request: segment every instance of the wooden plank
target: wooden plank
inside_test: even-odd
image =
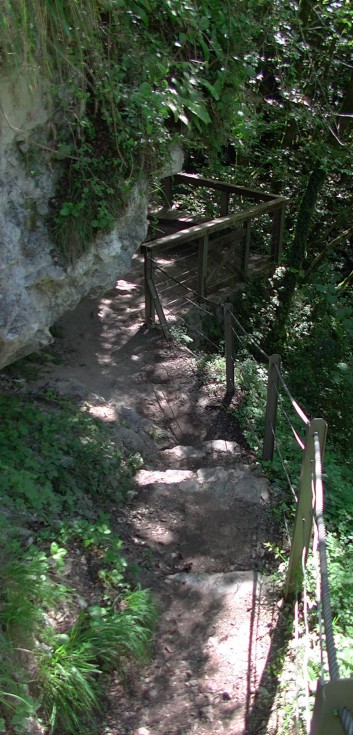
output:
[[[180,173],[175,175],[174,179],[179,183],[183,183],[191,186],[207,188],[218,190],[225,192],[234,193],[249,199],[262,202],[273,201],[279,199],[283,199],[283,197],[268,192],[264,192],[218,180],[204,177],[193,174]]]
[[[306,439],[298,490],[298,499],[296,510],[289,563],[284,593],[285,598],[294,594],[296,590],[301,587],[303,574],[302,567],[306,562],[312,531],[313,499],[312,488],[312,467],[314,456],[314,433],[318,433],[320,442],[321,450],[323,454],[327,433],[327,423],[321,418],[315,418],[310,423],[307,429]]]
[[[241,271],[242,277],[245,281],[248,276],[248,269],[250,249],[251,227],[251,222],[249,219],[244,225],[244,242],[242,247],[241,262]]]
[[[156,219],[160,222],[168,221],[177,219],[181,216],[188,216],[188,214],[185,210],[175,209],[170,209],[163,207],[158,209],[150,211],[148,214],[148,219],[156,220]]]
[[[161,303],[159,299],[157,291],[154,282],[150,279],[148,279],[148,285],[153,301],[155,309],[158,315],[159,320],[161,324],[163,333],[166,338],[169,338],[170,336],[167,323]]]
[[[264,202],[243,212],[238,213],[190,227],[182,232],[163,237],[142,245],[142,252],[146,247],[151,251],[155,251],[159,249],[170,249],[181,243],[198,239],[204,235],[223,231],[231,227],[235,227],[249,220],[258,218],[265,214],[269,214],[280,208],[286,199],[282,197],[270,202]]]
[[[178,232],[189,228],[195,224],[199,224],[201,222],[200,218],[185,217],[185,218],[176,219],[172,220],[159,220],[159,222],[161,229],[170,227],[174,228]]]
[[[324,682],[320,679],[317,683],[317,687],[313,714],[310,731],[310,735],[342,735],[350,731],[342,727],[341,710],[349,707],[352,711],[353,695],[353,678],[348,679],[340,679]],[[337,717],[337,710],[339,715]]]
[[[207,220],[199,215],[190,215],[187,211],[179,209],[166,209],[164,208],[148,214],[148,219],[157,220],[162,223],[166,222],[175,221],[189,222],[191,224],[198,224],[203,222]]]
[[[219,258],[217,263],[213,270],[208,273],[206,281],[207,289],[213,286],[212,282],[215,276],[219,274],[227,262],[229,262],[229,251],[225,252],[227,253],[221,253],[222,257]]]
[[[201,299],[205,296],[205,285],[207,268],[208,256],[208,236],[206,233],[200,240],[199,246],[198,267],[197,293]]]

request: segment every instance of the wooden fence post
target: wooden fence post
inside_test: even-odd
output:
[[[246,280],[248,275],[248,268],[250,249],[251,227],[251,221],[250,219],[244,223],[244,240],[242,244],[241,261],[241,274],[243,279]]]
[[[207,270],[208,252],[208,235],[206,234],[199,240],[198,259],[198,273],[197,292],[200,299],[202,299],[205,295],[205,282]]]
[[[167,176],[169,177],[165,177],[162,181],[163,197],[164,201],[163,202],[163,206],[167,205],[169,209],[172,208],[173,200],[173,177],[171,176]]]
[[[271,254],[271,259],[278,265],[281,256],[283,239],[285,216],[285,204],[282,204],[280,209],[275,210],[272,216],[272,231]]]
[[[294,524],[289,564],[285,586],[284,594],[285,598],[292,595],[295,591],[302,578],[302,574],[303,554],[304,554],[304,564],[306,561],[312,530],[313,501],[312,492],[312,479],[314,455],[314,442],[313,437],[314,433],[318,433],[321,451],[322,456],[323,454],[326,440],[327,430],[327,425],[323,418],[314,418],[309,425],[307,431],[305,446],[298,488],[298,499]]]
[[[269,359],[268,379],[267,388],[267,395],[265,421],[264,439],[263,446],[263,459],[272,461],[273,458],[275,435],[278,400],[279,376],[277,370],[280,370],[281,360],[280,355],[274,353]]]
[[[225,346],[226,370],[226,391],[227,395],[234,394],[235,389],[234,384],[234,343],[232,319],[232,305],[229,303],[224,303],[224,324]]]
[[[229,192],[227,191],[221,191],[220,206],[220,217],[223,217],[228,216],[229,210]]]
[[[324,682],[319,680],[317,686],[313,713],[310,731],[310,735],[342,735],[345,733],[352,732],[348,724],[347,729],[343,729],[341,716],[337,716],[337,712],[345,708],[349,718],[347,707],[353,702],[353,678],[348,679],[337,679]]]
[[[145,300],[145,322],[147,326],[153,325],[155,321],[155,311],[154,304],[152,296],[150,289],[150,282],[153,281],[153,262],[151,258],[150,253],[146,246],[143,248],[144,252],[144,278]]]

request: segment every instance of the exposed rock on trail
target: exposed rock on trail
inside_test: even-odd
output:
[[[145,464],[137,474],[129,503],[116,512],[116,528],[124,543],[126,557],[136,580],[152,589],[160,613],[152,662],[144,667],[131,666],[123,683],[117,675],[107,695],[108,709],[106,721],[99,732],[114,735],[217,735],[239,735],[260,732],[258,720],[253,730],[255,697],[271,645],[271,636],[275,623],[274,603],[270,584],[260,567],[263,545],[270,535],[269,486],[249,452],[237,426],[222,404],[223,390],[219,386],[205,385],[194,357],[178,346],[164,341],[156,331],[147,332],[142,323],[142,270],[138,256],[131,276],[99,302],[83,301],[75,311],[60,322],[66,364],[48,367],[43,382],[68,392],[82,388],[92,413],[112,424],[117,444],[142,454]]]

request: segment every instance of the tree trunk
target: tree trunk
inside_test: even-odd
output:
[[[318,268],[326,257],[327,254],[331,251],[345,239],[347,239],[353,235],[353,227],[351,227],[326,244],[325,246],[312,262],[310,264],[306,270],[304,276],[306,282],[309,278]]]
[[[279,302],[269,336],[266,341],[269,349],[273,352],[281,350],[285,341],[288,316],[304,260],[312,220],[318,197],[326,177],[326,171],[319,165],[310,174],[300,205],[295,232],[287,262],[287,267],[279,293]]]
[[[310,15],[311,15],[314,5],[313,0],[300,0],[299,4],[298,13],[299,20],[301,21],[304,33],[305,33],[308,25]]]
[[[278,296],[278,304],[273,322],[266,343],[269,350],[273,352],[281,352],[286,338],[286,326],[294,294],[303,266],[312,220],[318,197],[326,177],[325,169],[319,164],[312,170],[300,203],[296,227],[294,236],[287,260],[287,268],[282,281]],[[337,116],[337,129],[341,140],[343,135],[347,136],[351,128],[353,109],[353,71],[350,76],[341,107],[340,112]],[[333,143],[331,134],[325,143],[333,150],[340,143],[335,139]]]

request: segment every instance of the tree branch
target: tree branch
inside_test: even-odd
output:
[[[309,276],[317,269],[326,256],[328,252],[345,239],[353,235],[353,226],[345,231],[328,243],[312,262],[306,270],[304,274],[304,281],[307,281]]]

